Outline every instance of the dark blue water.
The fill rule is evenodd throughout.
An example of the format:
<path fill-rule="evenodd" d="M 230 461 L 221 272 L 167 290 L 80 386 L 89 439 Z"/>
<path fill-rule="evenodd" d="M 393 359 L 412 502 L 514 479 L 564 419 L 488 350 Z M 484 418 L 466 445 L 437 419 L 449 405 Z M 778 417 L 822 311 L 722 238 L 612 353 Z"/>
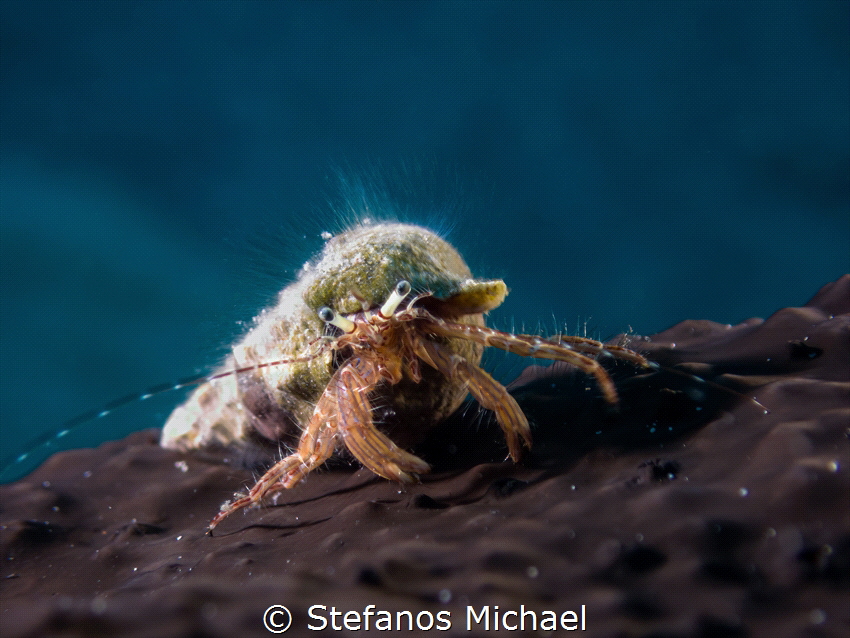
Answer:
<path fill-rule="evenodd" d="M 364 177 L 412 218 L 446 229 L 480 275 L 505 278 L 513 292 L 492 320 L 498 326 L 552 332 L 561 326 L 603 337 L 631 329 L 648 335 L 689 317 L 732 323 L 806 301 L 819 287 L 850 269 L 850 5 L 845 2 L 245 2 L 4 2 L 0 3 L 0 319 L 0 457 L 18 452 L 23 441 L 116 397 L 212 367 L 247 321 L 321 244 L 318 232 L 336 229 L 342 181 Z M 69 447 L 94 444 L 137 428 L 160 426 L 179 395 L 120 411 L 67 438 Z"/>

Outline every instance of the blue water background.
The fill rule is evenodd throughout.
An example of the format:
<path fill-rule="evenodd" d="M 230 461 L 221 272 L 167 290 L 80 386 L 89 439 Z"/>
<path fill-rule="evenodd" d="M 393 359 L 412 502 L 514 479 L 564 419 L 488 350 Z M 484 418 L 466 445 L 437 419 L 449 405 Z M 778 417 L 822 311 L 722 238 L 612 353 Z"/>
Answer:
<path fill-rule="evenodd" d="M 27 439 L 120 396 L 213 367 L 250 319 L 321 244 L 319 232 L 337 228 L 340 209 L 362 181 L 398 203 L 405 217 L 438 226 L 466 255 L 477 274 L 505 279 L 513 292 L 491 319 L 495 326 L 549 332 L 566 328 L 604 338 L 626 330 L 649 335 L 688 317 L 732 323 L 800 304 L 850 266 L 850 2 L 836 2 L 589 2 L 108 2 L 3 0 L 0 9 L 0 457 L 19 452 Z M 89 424 L 63 445 L 89 445 L 161 423 L 181 395 L 172 393 Z"/>

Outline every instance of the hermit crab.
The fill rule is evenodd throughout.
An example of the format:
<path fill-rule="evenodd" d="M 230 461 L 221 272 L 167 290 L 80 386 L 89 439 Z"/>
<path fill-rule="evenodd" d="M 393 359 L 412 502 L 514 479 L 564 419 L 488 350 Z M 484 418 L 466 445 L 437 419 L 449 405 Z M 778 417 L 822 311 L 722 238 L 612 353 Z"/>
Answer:
<path fill-rule="evenodd" d="M 277 304 L 259 315 L 252 328 L 213 377 L 171 414 L 162 432 L 161 445 L 181 449 L 237 444 L 257 435 L 278 442 L 288 435 L 300 436 L 296 449 L 272 466 L 248 492 L 225 504 L 210 524 L 210 530 L 235 511 L 258 504 L 275 491 L 291 488 L 331 457 L 338 448 L 344 448 L 369 470 L 387 479 L 411 484 L 431 466 L 404 449 L 453 412 L 470 393 L 484 408 L 492 410 L 506 438 L 509 455 L 516 463 L 523 447 L 531 448 L 532 440 L 528 420 L 511 394 L 479 366 L 484 347 L 494 347 L 524 356 L 565 361 L 594 377 L 606 402 L 616 404 L 619 398 L 611 378 L 597 360 L 600 355 L 619 357 L 641 367 L 649 365 L 642 356 L 621 346 L 606 346 L 589 338 L 564 336 L 552 339 L 499 331 L 485 326 L 484 314 L 501 304 L 508 292 L 504 281 L 475 279 L 459 253 L 446 241 L 423 227 L 398 223 L 365 223 L 328 239 L 321 254 L 303 267 L 297 280 L 280 293 Z"/>

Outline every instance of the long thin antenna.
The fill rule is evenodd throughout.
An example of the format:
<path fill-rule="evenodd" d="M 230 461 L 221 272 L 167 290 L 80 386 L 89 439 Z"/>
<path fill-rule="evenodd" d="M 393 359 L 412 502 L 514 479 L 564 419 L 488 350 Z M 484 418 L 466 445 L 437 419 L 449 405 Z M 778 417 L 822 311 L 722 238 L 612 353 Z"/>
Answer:
<path fill-rule="evenodd" d="M 0 468 L 0 480 L 5 480 L 5 476 L 15 467 L 25 461 L 42 448 L 48 448 L 77 429 L 82 425 L 105 417 L 114 411 L 130 404 L 146 400 L 161 394 L 264 368 L 287 364 L 307 362 L 319 356 L 327 348 L 328 342 L 324 340 L 317 352 L 301 357 L 271 361 L 219 372 L 211 375 L 187 377 L 174 382 L 156 385 L 140 393 L 131 394 L 114 400 L 97 409 L 88 411 L 62 423 L 59 428 L 45 432 L 30 440 L 24 447 L 25 451 L 21 454 L 5 457 Z"/>

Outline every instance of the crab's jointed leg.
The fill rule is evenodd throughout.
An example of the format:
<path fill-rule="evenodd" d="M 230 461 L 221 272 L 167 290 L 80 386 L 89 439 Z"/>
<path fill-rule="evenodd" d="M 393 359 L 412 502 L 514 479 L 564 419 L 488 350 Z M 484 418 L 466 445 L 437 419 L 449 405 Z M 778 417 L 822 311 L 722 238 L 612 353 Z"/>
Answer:
<path fill-rule="evenodd" d="M 338 405 L 339 435 L 349 451 L 367 468 L 376 474 L 388 479 L 406 483 L 417 483 L 416 474 L 430 472 L 430 466 L 421 459 L 400 448 L 374 426 L 368 395 L 374 388 L 378 380 L 378 375 L 374 372 L 375 368 L 355 358 L 341 368 L 335 376 Z"/>
<path fill-rule="evenodd" d="M 649 363 L 641 355 L 617 346 L 605 347 L 599 342 L 578 337 L 561 337 L 561 342 L 528 335 L 516 335 L 481 326 L 452 323 L 429 315 L 426 321 L 426 329 L 441 336 L 469 339 L 486 346 L 494 347 L 523 356 L 563 361 L 575 366 L 587 374 L 594 375 L 606 401 L 613 405 L 618 404 L 618 397 L 614 384 L 605 369 L 595 360 L 578 352 L 580 350 L 593 354 L 607 353 L 645 367 L 649 367 Z"/>
<path fill-rule="evenodd" d="M 450 379 L 458 379 L 466 383 L 471 394 L 484 408 L 491 410 L 495 413 L 497 420 L 505 435 L 510 455 L 515 462 L 519 461 L 522 443 L 530 450 L 532 442 L 528 421 L 515 399 L 510 395 L 504 387 L 483 370 L 462 357 L 451 353 L 439 345 L 426 339 L 420 339 L 415 352 L 425 361 Z"/>
<path fill-rule="evenodd" d="M 591 355 L 608 355 L 628 361 L 640 367 L 650 367 L 649 362 L 641 355 L 625 347 L 616 345 L 604 344 L 598 341 L 583 337 L 564 335 L 556 336 L 544 340 L 557 345 L 570 344 L 565 347 L 572 348 L 581 353 Z M 534 340 L 537 337 L 529 337 Z"/>
<path fill-rule="evenodd" d="M 209 525 L 210 532 L 227 516 L 243 508 L 256 505 L 273 492 L 293 487 L 308 473 L 326 461 L 334 452 L 337 427 L 336 415 L 337 401 L 335 387 L 332 383 L 325 391 L 317 404 L 313 415 L 307 427 L 302 434 L 296 452 L 282 459 L 268 470 L 257 482 L 247 495 L 225 504 Z"/>

